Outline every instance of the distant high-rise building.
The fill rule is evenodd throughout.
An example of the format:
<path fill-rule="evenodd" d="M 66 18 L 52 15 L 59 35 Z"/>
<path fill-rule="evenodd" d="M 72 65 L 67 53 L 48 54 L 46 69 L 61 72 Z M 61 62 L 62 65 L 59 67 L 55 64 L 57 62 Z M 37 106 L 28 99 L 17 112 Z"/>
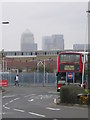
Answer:
<path fill-rule="evenodd" d="M 49 47 L 50 47 L 50 44 L 52 44 L 52 40 L 51 36 L 44 36 L 42 40 L 42 48 L 43 50 L 47 50 L 49 45 Z M 49 49 L 50 49 L 50 48 L 49 48 Z"/>
<path fill-rule="evenodd" d="M 51 36 L 44 36 L 42 40 L 42 49 L 45 50 L 63 50 L 64 48 L 64 42 L 63 35 L 55 34 Z"/>
<path fill-rule="evenodd" d="M 73 44 L 73 50 L 88 50 L 88 48 L 90 45 L 86 44 Z"/>
<path fill-rule="evenodd" d="M 27 29 L 21 36 L 21 51 L 32 51 L 37 50 L 37 45 L 38 44 L 34 43 L 34 37 L 32 33 L 31 34 L 30 30 Z"/>

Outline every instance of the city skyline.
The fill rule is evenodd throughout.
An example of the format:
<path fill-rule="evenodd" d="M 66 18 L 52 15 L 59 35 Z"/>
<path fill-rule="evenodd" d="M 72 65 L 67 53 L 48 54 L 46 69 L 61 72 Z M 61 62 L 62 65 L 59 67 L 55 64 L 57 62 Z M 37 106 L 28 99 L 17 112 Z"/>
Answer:
<path fill-rule="evenodd" d="M 86 2 L 82 3 L 84 2 L 77 3 L 75 2 L 65 3 L 57 3 L 59 2 L 53 3 L 52 2 L 48 3 L 49 2 L 44 3 L 40 2 L 41 3 L 27 3 L 29 2 L 21 3 L 23 2 L 17 3 L 18 2 L 12 3 L 8 2 L 2 4 L 2 20 L 5 21 L 5 20 L 9 21 L 9 25 L 2 25 L 2 46 L 5 50 L 9 51 L 8 50 L 14 51 L 12 50 L 20 50 L 20 41 L 21 35 L 27 28 L 31 30 L 34 35 L 35 39 L 35 43 L 39 44 L 38 45 L 38 50 L 41 50 L 42 48 L 42 37 L 45 36 L 49 36 L 52 34 L 62 34 L 64 35 L 65 49 L 71 49 L 73 48 L 73 44 L 75 44 L 79 43 L 79 44 L 87 42 L 88 44 L 88 41 L 86 35 L 87 14 L 86 12 L 88 8 L 88 3 Z"/>
<path fill-rule="evenodd" d="M 36 52 L 37 48 L 37 44 L 33 41 L 35 40 L 34 37 L 33 33 L 28 29 L 22 33 L 21 38 L 21 51 L 34 51 L 35 50 Z"/>
<path fill-rule="evenodd" d="M 64 42 L 63 35 L 61 34 L 53 34 L 50 36 L 43 36 L 42 43 L 42 50 L 64 50 Z"/>

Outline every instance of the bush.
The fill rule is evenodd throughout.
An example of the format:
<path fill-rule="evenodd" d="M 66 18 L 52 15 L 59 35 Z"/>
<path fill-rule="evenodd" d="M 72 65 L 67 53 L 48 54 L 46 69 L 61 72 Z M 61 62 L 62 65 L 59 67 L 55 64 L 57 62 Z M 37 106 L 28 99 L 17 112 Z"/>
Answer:
<path fill-rule="evenodd" d="M 85 92 L 84 88 L 78 87 L 80 86 L 72 85 L 66 85 L 61 87 L 60 95 L 61 103 L 69 103 L 74 104 L 78 103 L 77 95 L 83 93 L 81 94 L 85 94 Z"/>
<path fill-rule="evenodd" d="M 0 90 L 2 90 L 2 87 L 0 85 Z"/>
<path fill-rule="evenodd" d="M 4 92 L 6 90 L 0 86 L 0 92 Z"/>

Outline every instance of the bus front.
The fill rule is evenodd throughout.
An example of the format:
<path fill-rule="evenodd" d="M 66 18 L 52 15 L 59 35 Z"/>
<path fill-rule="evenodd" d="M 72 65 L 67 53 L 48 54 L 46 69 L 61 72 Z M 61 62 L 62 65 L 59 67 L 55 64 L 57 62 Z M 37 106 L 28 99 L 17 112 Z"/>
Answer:
<path fill-rule="evenodd" d="M 72 83 L 81 83 L 82 75 L 82 66 L 83 68 L 82 59 L 82 55 L 79 53 L 69 52 L 65 52 L 67 53 L 60 52 L 58 56 L 58 65 L 57 80 L 57 91 L 60 91 L 62 85 L 69 83 L 67 82 Z M 67 77 L 71 78 L 72 76 L 73 73 L 73 79 L 70 79 L 68 82 Z M 68 77 L 67 75 L 68 73 Z"/>

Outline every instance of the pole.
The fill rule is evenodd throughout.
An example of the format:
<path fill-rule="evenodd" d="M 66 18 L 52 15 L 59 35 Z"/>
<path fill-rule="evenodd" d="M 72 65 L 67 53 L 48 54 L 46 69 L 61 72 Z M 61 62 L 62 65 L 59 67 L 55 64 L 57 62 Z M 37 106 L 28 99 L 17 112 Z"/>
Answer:
<path fill-rule="evenodd" d="M 82 76 L 82 85 L 83 87 L 84 79 L 84 74 L 85 62 L 85 52 L 84 54 L 83 65 Z"/>
<path fill-rule="evenodd" d="M 66 84 L 67 82 L 67 71 L 66 73 Z"/>
<path fill-rule="evenodd" d="M 4 71 L 4 56 L 3 58 L 3 73 Z"/>
<path fill-rule="evenodd" d="M 35 71 L 34 73 L 34 86 L 35 84 Z"/>
<path fill-rule="evenodd" d="M 57 72 L 58 70 L 58 53 L 57 55 Z"/>
<path fill-rule="evenodd" d="M 45 58 L 44 61 L 44 76 L 43 87 L 45 86 Z"/>
<path fill-rule="evenodd" d="M 38 61 L 37 64 L 37 84 L 39 80 L 38 79 Z"/>
<path fill-rule="evenodd" d="M 73 71 L 73 83 L 75 83 L 75 75 Z"/>
<path fill-rule="evenodd" d="M 7 58 L 6 60 L 6 72 L 7 70 Z"/>

